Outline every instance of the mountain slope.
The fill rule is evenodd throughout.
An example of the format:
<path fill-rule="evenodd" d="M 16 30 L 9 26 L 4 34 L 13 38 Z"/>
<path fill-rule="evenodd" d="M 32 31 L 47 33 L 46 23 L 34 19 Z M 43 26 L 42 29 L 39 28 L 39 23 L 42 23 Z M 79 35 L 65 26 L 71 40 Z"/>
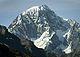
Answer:
<path fill-rule="evenodd" d="M 27 42 L 21 42 L 21 40 L 15 35 L 7 31 L 9 30 L 4 26 L 0 25 L 0 57 L 7 57 L 5 56 L 9 57 L 13 56 L 11 57 L 46 57 L 45 51 L 42 49 L 36 47 L 33 43 L 33 42 L 27 39 L 25 41 Z M 25 43 L 25 44 L 24 45 L 24 43 Z M 4 54 L 4 55 L 3 56 L 3 54 Z"/>
<path fill-rule="evenodd" d="M 9 30 L 12 34 L 13 33 L 19 37 L 22 41 L 23 43 L 23 39 L 25 43 L 27 41 L 24 39 L 28 39 L 34 42 L 34 44 L 39 48 L 41 48 L 46 49 L 44 50 L 48 52 L 46 53 L 56 53 L 58 57 L 60 57 L 60 55 L 64 53 L 64 52 L 68 54 L 69 53 L 73 52 L 74 49 L 79 49 L 80 45 L 79 41 L 80 39 L 80 27 L 79 23 L 76 22 L 76 21 L 69 19 L 65 19 L 58 16 L 53 12 L 55 11 L 52 11 L 52 10 L 47 7 L 49 6 L 44 5 L 40 6 L 35 6 L 25 11 L 18 16 L 17 17 L 11 24 L 10 23 Z"/>

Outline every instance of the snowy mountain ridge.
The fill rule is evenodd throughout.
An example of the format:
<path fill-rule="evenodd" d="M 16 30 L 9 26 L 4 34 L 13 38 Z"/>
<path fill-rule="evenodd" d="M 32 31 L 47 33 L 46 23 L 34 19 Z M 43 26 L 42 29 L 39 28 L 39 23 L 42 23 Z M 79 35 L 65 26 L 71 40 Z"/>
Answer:
<path fill-rule="evenodd" d="M 34 43 L 38 48 L 42 48 L 46 50 L 47 52 L 52 53 L 56 53 L 58 55 L 62 55 L 60 54 L 64 52 L 66 53 L 70 53 L 75 49 L 79 49 L 80 45 L 80 40 L 79 42 L 80 38 L 80 27 L 79 23 L 76 22 L 76 21 L 69 19 L 65 19 L 58 16 L 50 9 L 49 8 L 48 6 L 44 5 L 40 6 L 35 6 L 25 11 L 18 16 L 17 17 L 14 21 L 10 24 L 9 29 L 10 32 L 15 34 L 16 35 L 22 40 L 24 39 L 26 41 L 25 39 L 28 39 L 34 42 Z"/>

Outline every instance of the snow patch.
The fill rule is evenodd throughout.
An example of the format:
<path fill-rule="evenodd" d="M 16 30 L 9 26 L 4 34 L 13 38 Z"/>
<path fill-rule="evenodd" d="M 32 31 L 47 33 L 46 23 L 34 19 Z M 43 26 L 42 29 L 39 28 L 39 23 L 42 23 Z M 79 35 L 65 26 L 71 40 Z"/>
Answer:
<path fill-rule="evenodd" d="M 63 51 L 67 54 L 71 53 L 72 52 L 71 47 L 71 43 L 73 42 L 70 42 L 69 46 L 64 50 Z"/>
<path fill-rule="evenodd" d="M 39 48 L 43 48 L 44 50 L 46 46 L 50 43 L 52 42 L 50 40 L 55 33 L 54 31 L 50 37 L 50 35 L 48 31 L 45 31 L 41 36 L 40 38 L 34 41 L 34 44 Z"/>
<path fill-rule="evenodd" d="M 63 20 L 68 21 L 68 19 L 64 18 L 63 19 Z"/>

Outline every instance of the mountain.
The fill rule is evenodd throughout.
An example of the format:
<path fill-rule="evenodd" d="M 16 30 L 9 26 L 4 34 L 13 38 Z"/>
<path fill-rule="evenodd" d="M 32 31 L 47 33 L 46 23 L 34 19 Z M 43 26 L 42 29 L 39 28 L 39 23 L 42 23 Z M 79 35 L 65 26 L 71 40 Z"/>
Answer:
<path fill-rule="evenodd" d="M 37 48 L 33 43 L 33 42 L 27 39 L 26 40 L 25 44 L 27 45 L 22 44 L 25 42 L 21 42 L 21 40 L 15 35 L 9 32 L 7 28 L 5 26 L 1 25 L 0 26 L 0 57 L 46 57 L 46 54 L 44 50 L 40 48 Z"/>
<path fill-rule="evenodd" d="M 25 45 L 26 39 L 33 41 L 36 47 L 44 49 L 46 51 L 47 55 L 53 55 L 51 54 L 55 53 L 57 57 L 63 56 L 61 55 L 64 54 L 69 54 L 74 52 L 74 50 L 80 50 L 80 27 L 79 23 L 78 23 L 74 20 L 69 19 L 65 19 L 56 15 L 56 13 L 50 9 L 49 8 L 47 5 L 44 5 L 40 6 L 35 6 L 31 8 L 30 8 L 27 10 L 23 12 L 19 15 L 18 15 L 14 21 L 12 22 L 8 28 L 10 32 L 16 35 L 20 39 L 22 43 L 24 43 L 25 46 L 26 44 Z"/>

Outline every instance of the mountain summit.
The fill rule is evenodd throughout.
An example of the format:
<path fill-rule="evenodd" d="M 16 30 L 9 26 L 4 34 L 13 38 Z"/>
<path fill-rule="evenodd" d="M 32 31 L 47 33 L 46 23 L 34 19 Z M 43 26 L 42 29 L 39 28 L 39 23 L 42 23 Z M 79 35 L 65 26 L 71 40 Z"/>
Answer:
<path fill-rule="evenodd" d="M 71 53 L 75 50 L 79 50 L 80 48 L 79 49 L 80 45 L 80 27 L 79 23 L 76 22 L 76 21 L 69 19 L 65 19 L 56 15 L 55 12 L 50 9 L 49 8 L 48 6 L 44 5 L 40 6 L 35 6 L 23 12 L 19 15 L 18 15 L 14 21 L 10 24 L 9 29 L 10 32 L 13 33 L 23 41 L 21 42 L 24 42 L 25 44 L 26 40 L 24 39 L 28 39 L 34 42 L 35 45 L 39 48 L 43 48 L 46 52 L 48 55 L 52 55 L 54 53 L 58 56 L 56 57 L 60 57 L 63 53 L 67 54 Z"/>

